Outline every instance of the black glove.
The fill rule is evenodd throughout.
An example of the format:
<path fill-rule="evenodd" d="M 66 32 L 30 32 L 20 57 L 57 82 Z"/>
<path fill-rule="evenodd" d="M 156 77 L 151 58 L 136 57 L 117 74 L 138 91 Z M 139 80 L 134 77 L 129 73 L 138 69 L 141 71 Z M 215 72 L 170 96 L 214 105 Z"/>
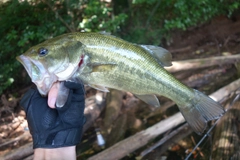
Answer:
<path fill-rule="evenodd" d="M 30 132 L 33 138 L 33 148 L 56 148 L 60 147 L 73 146 L 77 144 L 81 141 L 82 131 L 83 126 L 85 122 L 84 111 L 85 104 L 84 97 L 84 89 L 83 85 L 71 82 L 64 82 L 65 86 L 70 89 L 69 95 L 66 104 L 62 108 L 58 108 L 54 109 L 50 108 L 47 103 L 47 97 L 42 97 L 36 89 L 31 89 L 25 94 L 20 103 L 20 104 L 25 110 Z"/>

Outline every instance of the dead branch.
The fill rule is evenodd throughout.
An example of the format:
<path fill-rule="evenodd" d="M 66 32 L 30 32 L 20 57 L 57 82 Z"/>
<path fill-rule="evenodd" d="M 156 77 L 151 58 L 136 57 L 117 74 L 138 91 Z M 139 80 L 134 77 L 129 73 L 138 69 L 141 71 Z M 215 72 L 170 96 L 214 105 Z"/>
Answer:
<path fill-rule="evenodd" d="M 122 107 L 123 97 L 123 92 L 118 90 L 111 89 L 109 94 L 107 96 L 106 109 L 104 119 L 104 127 L 109 128 L 113 121 L 115 121 L 119 115 L 120 112 Z"/>
<path fill-rule="evenodd" d="M 240 79 L 236 80 L 228 85 L 222 88 L 221 88 L 209 96 L 216 101 L 219 101 L 226 97 L 228 97 L 228 95 L 230 95 L 233 91 L 237 90 L 240 86 Z"/>
<path fill-rule="evenodd" d="M 240 54 L 235 54 L 237 55 L 224 56 L 208 58 L 200 59 L 187 60 L 172 62 L 173 65 L 170 67 L 168 67 L 164 68 L 170 72 L 175 72 L 187 70 L 191 70 L 195 69 L 204 68 L 212 66 L 220 65 L 229 64 L 235 63 L 240 61 Z"/>
<path fill-rule="evenodd" d="M 127 114 L 121 114 L 115 121 L 115 122 L 111 128 L 111 132 L 107 135 L 106 140 L 106 145 L 104 146 L 109 147 L 113 145 L 119 141 L 124 139 L 124 136 L 126 132 L 127 128 Z"/>
<path fill-rule="evenodd" d="M 99 116 L 105 105 L 106 97 L 106 93 L 100 92 L 99 92 L 94 96 L 90 97 L 85 100 L 85 105 L 86 107 L 84 111 L 84 114 L 86 118 L 86 122 L 84 126 L 83 131 L 84 132 L 91 126 L 92 126 L 95 121 Z"/>
<path fill-rule="evenodd" d="M 183 48 L 173 49 L 172 49 L 168 51 L 172 53 L 177 52 L 185 52 L 191 50 L 193 48 L 190 46 L 188 46 Z"/>
<path fill-rule="evenodd" d="M 3 106 L 4 107 L 0 108 L 0 116 L 1 118 L 1 113 L 5 111 L 6 112 L 8 112 L 12 114 L 14 118 L 13 112 L 13 110 L 16 106 L 18 101 L 18 99 L 14 98 L 11 94 L 10 97 L 11 100 L 9 100 L 5 97 L 7 96 L 3 94 L 1 97 L 1 100 L 3 104 Z"/>
<path fill-rule="evenodd" d="M 185 120 L 181 114 L 182 113 L 178 113 L 156 124 L 151 127 L 136 134 L 118 143 L 98 154 L 89 158 L 89 160 L 100 160 L 104 159 L 106 160 L 119 159 L 132 152 L 140 147 L 145 145 L 151 140 L 154 138 L 170 129 L 171 129 L 184 122 Z"/>
<path fill-rule="evenodd" d="M 56 9 L 54 9 L 50 3 L 46 0 L 44 0 L 43 3 L 46 3 L 48 6 L 52 11 L 53 12 L 55 13 L 56 20 L 57 19 L 61 20 L 59 21 L 61 22 L 65 25 L 70 32 L 74 32 L 75 30 L 74 26 L 72 27 L 66 23 L 62 17 L 61 16 Z"/>
<path fill-rule="evenodd" d="M 33 149 L 32 149 L 33 147 L 32 142 L 29 143 L 17 149 L 11 151 L 1 156 L 0 155 L 0 159 L 9 160 L 20 160 L 28 156 L 33 154 Z"/>
<path fill-rule="evenodd" d="M 239 132 L 240 132 L 239 125 L 240 107 L 240 102 L 238 99 L 238 101 L 234 103 L 234 104 L 223 117 L 218 124 L 214 133 L 213 146 L 213 150 L 212 159 L 215 160 L 220 160 L 231 159 L 235 160 L 239 159 L 239 145 L 240 141 Z"/>
<path fill-rule="evenodd" d="M 152 146 L 145 150 L 141 152 L 140 156 L 138 157 L 142 159 L 144 156 L 151 152 L 158 147 L 157 151 L 158 152 L 154 154 L 161 155 L 166 152 L 169 148 L 170 147 L 177 143 L 180 140 L 186 137 L 193 132 L 192 131 L 192 130 L 188 124 L 187 123 L 185 124 L 168 134 L 164 137 L 158 142 Z"/>
<path fill-rule="evenodd" d="M 22 139 L 27 139 L 31 138 L 31 136 L 29 132 L 24 132 L 23 134 L 17 137 L 7 141 L 8 142 L 5 142 L 1 144 L 0 143 L 0 147 L 2 147 L 9 144 L 19 141 Z"/>

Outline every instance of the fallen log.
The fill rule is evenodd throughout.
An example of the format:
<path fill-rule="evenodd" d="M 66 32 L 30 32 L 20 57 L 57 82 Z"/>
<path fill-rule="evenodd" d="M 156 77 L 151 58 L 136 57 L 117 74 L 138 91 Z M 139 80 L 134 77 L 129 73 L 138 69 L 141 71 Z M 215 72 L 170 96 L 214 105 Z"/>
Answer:
<path fill-rule="evenodd" d="M 22 139 L 30 139 L 31 137 L 30 133 L 25 131 L 24 133 L 19 136 L 8 141 L 1 144 L 0 143 L 0 147 L 3 147 L 10 144 L 21 140 Z"/>
<path fill-rule="evenodd" d="M 96 95 L 93 96 L 86 99 L 85 102 L 85 106 L 86 106 L 84 111 L 84 115 L 86 118 L 86 123 L 84 125 L 83 132 L 85 132 L 88 128 L 92 126 L 95 121 L 99 116 L 101 112 L 105 106 L 106 97 L 106 93 L 102 92 L 97 92 Z"/>
<path fill-rule="evenodd" d="M 233 91 L 237 90 L 240 86 L 240 79 L 238 79 L 228 85 L 224 87 L 221 88 L 212 94 L 209 96 L 216 101 L 219 101 L 226 97 L 228 97 Z"/>
<path fill-rule="evenodd" d="M 149 141 L 163 133 L 171 129 L 184 122 L 185 122 L 185 120 L 181 114 L 180 112 L 176 114 L 146 129 L 121 141 L 117 143 L 111 147 L 89 158 L 89 160 L 103 160 L 101 159 L 110 160 L 121 159 L 130 153 L 143 146 L 147 144 Z M 226 96 L 233 92 L 238 88 L 240 87 L 240 79 L 239 79 L 222 88 L 210 95 L 213 98 L 219 100 L 223 99 Z M 227 93 L 223 94 L 219 94 L 223 92 L 221 91 L 227 91 Z"/>
<path fill-rule="evenodd" d="M 148 154 L 158 147 L 161 146 L 161 147 L 162 148 L 157 150 L 157 154 L 160 155 L 164 153 L 171 145 L 175 144 L 180 140 L 192 133 L 192 129 L 190 127 L 186 122 L 185 124 L 175 130 L 171 132 L 165 136 L 159 141 L 147 149 L 141 152 L 140 156 L 137 158 L 141 159 L 146 155 Z"/>
<path fill-rule="evenodd" d="M 152 139 L 165 132 L 170 129 L 171 129 L 184 122 L 185 122 L 185 120 L 180 112 L 156 124 L 151 127 L 136 134 L 118 143 L 111 147 L 96 155 L 89 158 L 89 160 L 110 160 L 119 159 L 132 152 L 140 147 L 145 145 Z"/>
<path fill-rule="evenodd" d="M 32 150 L 33 146 L 31 141 L 30 143 L 28 143 L 25 145 L 17 149 L 11 151 L 1 156 L 0 155 L 0 159 L 5 160 L 21 160 L 27 157 L 32 155 L 33 153 L 33 148 Z"/>
<path fill-rule="evenodd" d="M 123 99 L 123 92 L 118 90 L 111 89 L 109 94 L 107 95 L 106 100 L 105 115 L 103 120 L 104 124 L 104 126 L 108 131 L 109 129 L 109 128 L 112 124 L 112 122 L 116 120 L 119 115 L 121 111 Z"/>
<path fill-rule="evenodd" d="M 212 66 L 228 64 L 233 64 L 237 62 L 240 62 L 240 54 L 235 54 L 237 55 L 223 56 L 215 57 L 199 59 L 195 59 L 187 60 L 172 62 L 173 65 L 170 67 L 166 67 L 164 68 L 170 72 L 175 72 L 189 70 L 204 68 Z"/>
<path fill-rule="evenodd" d="M 240 130 L 239 126 L 240 108 L 240 102 L 238 99 L 238 101 L 233 104 L 233 105 L 228 111 L 222 118 L 216 127 L 213 137 L 214 137 L 213 142 L 213 149 L 212 158 L 210 159 L 217 160 L 224 160 L 228 159 L 235 160 L 239 160 L 240 156 L 240 150 L 239 146 L 240 142 L 240 134 L 239 136 Z"/>

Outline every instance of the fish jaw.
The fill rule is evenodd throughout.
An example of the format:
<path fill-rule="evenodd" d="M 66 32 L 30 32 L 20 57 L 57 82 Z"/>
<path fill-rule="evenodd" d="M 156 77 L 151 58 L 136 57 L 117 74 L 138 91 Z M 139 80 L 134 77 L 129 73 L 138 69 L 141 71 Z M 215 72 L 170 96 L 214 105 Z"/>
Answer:
<path fill-rule="evenodd" d="M 35 83 L 37 87 L 40 94 L 44 96 L 46 96 L 48 93 L 54 82 L 55 83 L 58 79 L 58 77 L 56 75 L 52 74 L 50 74 L 44 65 L 38 61 L 32 59 L 26 56 L 22 55 L 21 55 L 16 58 L 22 65 L 23 65 L 31 79 L 33 83 Z"/>

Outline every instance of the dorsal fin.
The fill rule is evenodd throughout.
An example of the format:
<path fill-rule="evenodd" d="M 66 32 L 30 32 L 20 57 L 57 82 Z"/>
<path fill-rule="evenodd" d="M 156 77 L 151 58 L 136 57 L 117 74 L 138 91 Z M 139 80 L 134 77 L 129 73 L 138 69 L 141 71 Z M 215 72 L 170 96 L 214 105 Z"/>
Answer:
<path fill-rule="evenodd" d="M 106 36 L 115 38 L 120 39 L 122 38 L 116 37 L 116 36 L 111 34 L 111 32 L 101 31 L 102 32 L 98 32 L 98 33 Z"/>
<path fill-rule="evenodd" d="M 111 32 L 103 31 L 99 31 L 101 32 L 97 32 L 104 35 L 111 35 Z"/>
<path fill-rule="evenodd" d="M 161 47 L 150 45 L 140 45 L 140 47 L 141 47 L 150 53 L 158 62 L 158 63 L 164 67 L 165 66 L 170 66 L 172 65 L 171 60 L 172 62 L 172 57 L 171 53 L 167 50 Z"/>

